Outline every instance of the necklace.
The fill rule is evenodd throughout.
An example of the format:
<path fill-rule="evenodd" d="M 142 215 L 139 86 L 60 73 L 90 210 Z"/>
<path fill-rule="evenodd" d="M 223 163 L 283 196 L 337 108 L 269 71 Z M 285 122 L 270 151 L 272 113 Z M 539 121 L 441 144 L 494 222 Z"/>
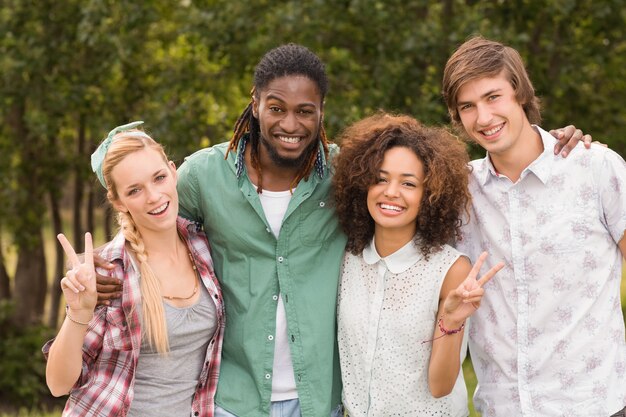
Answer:
<path fill-rule="evenodd" d="M 174 296 L 162 295 L 162 297 L 168 300 L 187 300 L 193 297 L 197 292 L 199 288 L 198 276 L 197 269 L 195 262 L 190 252 L 188 251 L 187 251 L 192 267 L 194 271 L 195 281 L 195 285 L 192 294 L 187 297 Z"/>

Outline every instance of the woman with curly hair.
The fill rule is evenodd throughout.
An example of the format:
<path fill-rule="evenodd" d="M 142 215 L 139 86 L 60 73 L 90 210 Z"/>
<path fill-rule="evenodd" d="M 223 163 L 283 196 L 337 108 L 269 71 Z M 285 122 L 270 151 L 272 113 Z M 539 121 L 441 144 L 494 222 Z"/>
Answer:
<path fill-rule="evenodd" d="M 464 322 L 479 306 L 484 291 L 482 287 L 503 266 L 499 263 L 478 280 L 477 275 L 487 254 L 483 253 L 473 268 L 467 258 L 447 244 L 458 236 L 462 216 L 466 211 L 471 198 L 468 189 L 468 157 L 463 145 L 443 129 L 424 126 L 409 116 L 380 113 L 353 124 L 341 136 L 342 151 L 336 160 L 334 182 L 337 211 L 342 227 L 348 238 L 338 298 L 338 338 L 343 385 L 343 402 L 347 414 L 353 416 L 410 415 L 464 416 L 468 415 L 466 390 L 461 370 Z"/>

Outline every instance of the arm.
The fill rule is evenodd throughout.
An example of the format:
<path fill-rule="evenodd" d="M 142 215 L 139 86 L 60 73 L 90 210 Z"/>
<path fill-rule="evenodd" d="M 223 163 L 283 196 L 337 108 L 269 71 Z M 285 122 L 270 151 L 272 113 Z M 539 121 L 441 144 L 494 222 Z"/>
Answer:
<path fill-rule="evenodd" d="M 554 155 L 561 153 L 561 156 L 565 158 L 578 143 L 581 139 L 584 143 L 585 148 L 589 149 L 591 145 L 592 139 L 591 135 L 588 134 L 584 135 L 580 129 L 576 129 L 572 124 L 563 128 L 552 130 L 549 133 L 553 135 L 558 141 L 554 149 Z"/>
<path fill-rule="evenodd" d="M 618 245 L 622 254 L 622 257 L 626 259 L 626 231 L 625 233 L 621 240 L 619 241 Z"/>
<path fill-rule="evenodd" d="M 456 261 L 449 270 L 444 279 L 440 295 L 440 301 L 437 316 L 444 328 L 449 330 L 462 328 L 466 320 L 479 306 L 485 290 L 481 287 L 490 280 L 505 264 L 499 262 L 478 280 L 476 278 L 487 255 L 484 251 L 472 268 L 467 258 L 461 258 Z M 433 338 L 428 377 L 430 393 L 436 398 L 448 395 L 453 389 L 460 370 L 460 352 L 464 331 L 446 335 L 440 330 L 440 326 L 436 323 Z"/>
<path fill-rule="evenodd" d="M 46 369 L 46 382 L 51 392 L 55 397 L 67 394 L 79 378 L 82 367 L 82 348 L 89 321 L 93 316 L 97 298 L 91 236 L 88 232 L 85 236 L 85 262 L 81 263 L 69 242 L 61 233 L 58 237 L 73 267 L 61 281 L 61 286 L 68 306 L 67 315 L 60 330 L 49 351 Z"/>

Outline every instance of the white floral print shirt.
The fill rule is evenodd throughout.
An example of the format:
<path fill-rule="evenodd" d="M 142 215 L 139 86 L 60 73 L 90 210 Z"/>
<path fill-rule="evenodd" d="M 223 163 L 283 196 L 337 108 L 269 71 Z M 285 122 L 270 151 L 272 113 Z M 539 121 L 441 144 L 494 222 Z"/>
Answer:
<path fill-rule="evenodd" d="M 543 140 L 544 152 L 523 172 L 516 184 L 497 173 L 488 157 L 472 162 L 470 189 L 473 199 L 470 221 L 463 229 L 463 237 L 456 247 L 474 260 L 485 249 L 490 255 L 483 267 L 483 273 L 501 259 L 507 265 L 485 287 L 486 292 L 480 309 L 474 314 L 469 335 L 470 354 L 480 383 L 473 399 L 482 416 L 609 416 L 626 406 L 626 349 L 624 324 L 620 303 L 622 255 L 617 245 L 626 230 L 626 166 L 623 159 L 611 150 L 595 145 L 588 151 L 578 147 L 565 159 L 552 153 L 556 139 L 536 126 Z"/>

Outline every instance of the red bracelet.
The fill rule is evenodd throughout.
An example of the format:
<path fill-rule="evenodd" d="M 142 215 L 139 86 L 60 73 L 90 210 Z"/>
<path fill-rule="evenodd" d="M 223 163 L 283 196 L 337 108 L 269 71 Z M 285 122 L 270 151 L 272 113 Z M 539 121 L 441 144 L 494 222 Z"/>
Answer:
<path fill-rule="evenodd" d="M 445 328 L 443 324 L 443 317 L 444 316 L 440 317 L 437 323 L 439 328 L 442 333 L 441 335 L 435 338 L 421 342 L 423 343 L 421 344 L 434 341 L 445 336 L 455 334 L 460 332 L 464 329 L 465 325 L 464 321 L 461 326 L 457 329 L 450 330 Z"/>
<path fill-rule="evenodd" d="M 445 335 L 449 335 L 458 333 L 463 330 L 465 326 L 465 322 L 463 322 L 461 326 L 457 329 L 450 330 L 445 328 L 443 324 L 443 316 L 438 320 L 438 324 L 440 331 L 444 334 L 441 337 Z"/>

